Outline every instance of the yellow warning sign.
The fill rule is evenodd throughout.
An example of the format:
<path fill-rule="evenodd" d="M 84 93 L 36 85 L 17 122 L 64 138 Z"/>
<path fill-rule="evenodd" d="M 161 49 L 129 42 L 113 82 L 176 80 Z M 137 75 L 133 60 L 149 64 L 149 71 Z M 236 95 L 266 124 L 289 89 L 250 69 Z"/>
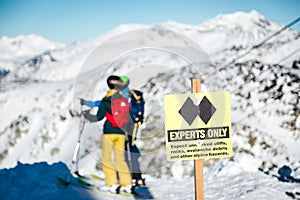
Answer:
<path fill-rule="evenodd" d="M 229 92 L 218 92 L 216 93 L 203 93 L 181 94 L 166 95 L 164 98 L 165 122 L 166 146 L 168 160 L 192 160 L 208 158 L 217 158 L 232 157 L 232 136 L 231 123 L 230 100 L 230 96 Z"/>

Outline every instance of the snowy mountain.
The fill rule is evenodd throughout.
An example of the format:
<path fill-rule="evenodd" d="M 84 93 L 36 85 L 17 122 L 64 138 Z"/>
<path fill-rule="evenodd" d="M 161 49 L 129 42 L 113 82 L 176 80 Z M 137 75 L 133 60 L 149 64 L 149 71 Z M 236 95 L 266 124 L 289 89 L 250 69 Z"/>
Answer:
<path fill-rule="evenodd" d="M 20 35 L 16 37 L 12 38 L 6 36 L 0 37 L 0 53 L 1 51 L 0 60 L 0 69 L 3 73 L 4 69 L 8 72 L 15 69 L 14 67 L 18 66 L 22 63 L 31 58 L 37 56 L 46 51 L 50 51 L 51 50 L 65 47 L 65 45 L 55 42 L 50 41 L 42 37 L 37 35 L 32 34 L 30 35 Z M 0 77 L 1 79 L 1 74 Z"/>
<path fill-rule="evenodd" d="M 296 178 L 299 178 L 300 106 L 300 72 L 299 32 L 289 29 L 234 62 L 230 62 L 247 51 L 273 33 L 281 29 L 283 25 L 270 21 L 255 11 L 247 13 L 240 12 L 218 16 L 201 24 L 194 26 L 171 22 L 150 26 L 134 24 L 120 26 L 97 38 L 84 41 L 79 41 L 71 45 L 64 45 L 48 41 L 36 35 L 20 36 L 15 38 L 1 37 L 0 42 L 0 76 L 0 106 L 1 110 L 0 121 L 0 168 L 14 168 L 18 161 L 25 163 L 34 163 L 44 161 L 51 163 L 61 161 L 71 167 L 72 154 L 77 140 L 79 119 L 78 115 L 79 107 L 77 97 L 92 99 L 102 98 L 106 91 L 105 78 L 111 73 L 128 75 L 131 79 L 132 88 L 138 88 L 145 93 L 147 101 L 147 122 L 141 129 L 137 141 L 143 155 L 141 159 L 142 169 L 148 176 L 158 178 L 173 177 L 177 178 L 190 177 L 193 172 L 192 162 L 167 162 L 165 152 L 163 96 L 172 92 L 185 93 L 190 91 L 189 77 L 199 77 L 199 69 L 204 82 L 203 91 L 231 91 L 234 156 L 230 161 L 205 160 L 206 179 L 212 183 L 214 175 L 219 178 L 224 175 L 225 182 L 235 178 L 236 174 L 225 175 L 239 168 L 239 177 L 249 178 L 253 176 L 259 179 L 265 176 L 257 169 L 259 168 L 272 174 L 277 174 L 278 169 L 284 165 L 290 166 Z M 141 45 L 151 42 L 159 44 L 172 44 L 178 40 L 178 35 L 171 33 L 173 31 L 190 39 L 203 48 L 211 61 L 206 63 L 205 68 L 194 69 L 184 60 L 173 54 L 155 49 L 145 49 L 129 52 L 112 61 L 108 59 L 117 52 L 133 44 L 138 35 L 127 37 L 126 32 L 137 30 L 142 28 L 148 29 L 143 32 Z M 101 152 L 99 147 L 103 121 L 96 124 L 86 124 L 83 134 L 82 142 L 84 148 L 81 152 L 80 173 L 87 174 L 92 172 L 100 173 Z M 260 181 L 258 188 L 254 193 L 244 193 L 237 196 L 229 196 L 225 199 L 238 198 L 245 194 L 248 199 L 263 190 L 265 181 Z M 265 187 L 281 186 L 277 181 L 269 177 Z M 95 54 L 99 45 L 103 45 L 108 50 L 99 55 Z M 233 163 L 226 165 L 226 172 L 218 174 L 219 167 L 224 163 Z M 210 199 L 220 199 L 220 195 L 209 190 Z M 183 45 L 178 51 L 185 52 L 189 47 Z M 236 178 L 236 190 L 240 189 L 237 183 L 244 181 Z M 291 190 L 298 185 L 291 184 L 286 187 Z M 106 42 L 112 38 L 116 38 L 113 44 Z M 252 185 L 247 181 L 246 186 Z M 203 63 L 199 57 L 199 63 Z M 276 199 L 275 195 L 270 199 Z"/>
<path fill-rule="evenodd" d="M 50 41 L 42 37 L 37 35 L 32 34 L 30 35 L 20 35 L 16 37 L 12 38 L 5 36 L 1 37 L 0 42 L 0 49 L 2 53 L 1 53 L 0 57 L 1 61 L 6 60 L 10 61 L 12 60 L 16 61 L 19 60 L 21 61 L 32 57 L 40 54 L 47 50 L 51 50 L 61 48 L 63 48 L 65 45 L 55 42 Z"/>

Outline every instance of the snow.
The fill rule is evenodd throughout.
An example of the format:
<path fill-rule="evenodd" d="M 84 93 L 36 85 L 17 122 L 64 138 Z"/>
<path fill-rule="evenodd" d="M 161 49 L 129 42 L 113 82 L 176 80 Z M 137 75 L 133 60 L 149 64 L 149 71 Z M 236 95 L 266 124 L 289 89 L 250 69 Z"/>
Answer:
<path fill-rule="evenodd" d="M 0 198 L 5 200 L 26 199 L 37 199 L 41 198 L 46 199 L 113 199 L 133 199 L 129 197 L 127 198 L 121 196 L 118 198 L 117 196 L 98 192 L 95 190 L 87 189 L 78 184 L 77 179 L 72 176 L 66 165 L 60 162 L 50 165 L 44 162 L 29 165 L 20 163 L 14 168 L 10 169 L 4 169 L 0 170 L 0 175 L 3 181 L 0 182 Z M 289 183 L 281 182 L 275 177 L 263 173 L 259 171 L 244 171 L 244 166 L 241 166 L 232 160 L 219 161 L 219 162 L 204 174 L 205 191 L 204 195 L 206 200 L 221 199 L 251 199 L 259 197 L 261 200 L 280 199 L 287 199 L 286 192 L 297 193 L 298 183 Z M 194 199 L 194 179 L 190 177 L 182 179 L 175 178 L 163 179 L 158 179 L 147 176 L 147 185 L 152 195 L 156 199 Z M 88 180 L 91 183 L 99 185 L 104 184 L 102 181 Z M 72 182 L 67 186 L 57 180 L 61 178 L 67 182 Z"/>
<path fill-rule="evenodd" d="M 41 163 L 36 163 L 33 165 L 18 163 L 15 169 L 4 169 L 0 171 L 0 175 L 2 180 L 0 183 L 0 199 L 12 200 L 19 199 L 86 199 L 94 199 L 91 194 L 87 191 L 79 187 L 72 186 L 66 187 L 58 181 L 58 177 L 67 179 L 70 175 L 68 168 L 62 163 L 56 163 L 52 165 L 48 165 L 45 161 Z"/>
<path fill-rule="evenodd" d="M 69 46 L 50 41 L 36 35 L 23 35 L 13 38 L 3 36 L 0 40 L 0 109 L 0 171 L 1 175 L 0 190 L 4 190 L 2 175 L 13 186 L 10 192 L 17 195 L 24 195 L 17 189 L 24 187 L 24 191 L 36 190 L 32 195 L 50 195 L 48 197 L 102 199 L 98 195 L 77 187 L 60 188 L 56 182 L 56 176 L 69 174 L 73 151 L 77 142 L 79 118 L 75 113 L 79 111 L 78 97 L 94 100 L 102 98 L 106 90 L 105 77 L 109 74 L 126 75 L 131 78 L 131 87 L 141 89 L 146 97 L 146 109 L 147 123 L 140 128 L 137 142 L 142 151 L 141 166 L 152 194 L 158 199 L 193 199 L 193 164 L 187 161 L 167 162 L 165 152 L 164 130 L 163 95 L 173 93 L 186 93 L 190 87 L 190 77 L 201 77 L 204 82 L 202 91 L 231 91 L 234 155 L 233 160 L 205 161 L 205 191 L 206 199 L 252 199 L 258 196 L 264 199 L 286 199 L 286 191 L 296 192 L 299 186 L 295 183 L 282 183 L 275 178 L 258 170 L 260 168 L 273 175 L 277 174 L 277 170 L 284 165 L 291 166 L 295 178 L 300 176 L 299 150 L 300 134 L 299 99 L 299 69 L 291 69 L 292 63 L 299 60 L 299 32 L 289 29 L 279 35 L 237 61 L 233 64 L 226 66 L 231 60 L 284 26 L 270 21 L 256 11 L 252 11 L 248 13 L 240 12 L 229 14 L 221 14 L 214 18 L 195 26 L 173 22 L 149 26 L 137 24 L 122 25 L 105 34 L 93 39 L 78 41 Z M 103 121 L 95 124 L 87 123 L 83 132 L 79 166 L 81 174 L 95 173 L 103 177 L 100 165 L 101 161 L 100 141 Z M 197 58 L 197 52 L 186 49 L 185 42 L 192 41 L 195 49 L 199 44 L 205 51 L 209 59 L 203 62 L 204 54 Z M 166 44 L 172 44 L 169 51 L 157 48 L 150 49 L 137 47 L 151 45 L 152 41 L 158 47 L 162 47 Z M 43 184 L 52 186 L 33 188 L 39 177 L 44 177 Z M 14 175 L 24 172 L 24 178 L 15 183 Z M 193 68 L 181 55 L 191 58 L 197 68 Z M 29 170 L 37 170 L 33 177 L 29 177 Z M 188 38 L 183 41 L 181 35 Z M 8 73 L 1 74 L 5 69 Z M 44 174 L 49 174 L 49 180 Z M 136 48 L 129 51 L 129 47 Z M 224 70 L 218 70 L 224 66 Z"/>
<path fill-rule="evenodd" d="M 295 126 L 300 129 L 300 116 L 298 116 L 296 121 L 296 125 Z"/>

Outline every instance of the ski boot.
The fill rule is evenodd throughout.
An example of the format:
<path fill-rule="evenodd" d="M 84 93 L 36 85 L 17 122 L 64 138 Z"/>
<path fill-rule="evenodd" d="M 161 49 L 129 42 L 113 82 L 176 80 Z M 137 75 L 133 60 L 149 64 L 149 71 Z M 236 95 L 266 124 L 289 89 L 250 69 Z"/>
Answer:
<path fill-rule="evenodd" d="M 145 181 L 145 179 L 143 178 L 139 179 L 132 179 L 132 185 L 136 187 L 142 187 L 146 186 Z"/>

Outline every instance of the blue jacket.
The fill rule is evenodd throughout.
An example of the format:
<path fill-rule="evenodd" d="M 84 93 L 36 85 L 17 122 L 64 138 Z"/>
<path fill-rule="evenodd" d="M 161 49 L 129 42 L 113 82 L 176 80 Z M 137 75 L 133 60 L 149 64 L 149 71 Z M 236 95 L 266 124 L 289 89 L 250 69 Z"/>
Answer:
<path fill-rule="evenodd" d="M 101 102 L 101 100 L 92 101 L 84 100 L 84 105 L 85 105 L 91 108 L 98 107 L 100 106 Z M 127 87 L 122 90 L 122 94 L 126 97 L 127 101 L 129 99 L 129 95 L 130 91 L 129 87 Z"/>
<path fill-rule="evenodd" d="M 93 101 L 84 100 L 84 105 L 85 105 L 92 108 L 97 107 L 99 107 L 101 103 L 101 100 Z"/>

